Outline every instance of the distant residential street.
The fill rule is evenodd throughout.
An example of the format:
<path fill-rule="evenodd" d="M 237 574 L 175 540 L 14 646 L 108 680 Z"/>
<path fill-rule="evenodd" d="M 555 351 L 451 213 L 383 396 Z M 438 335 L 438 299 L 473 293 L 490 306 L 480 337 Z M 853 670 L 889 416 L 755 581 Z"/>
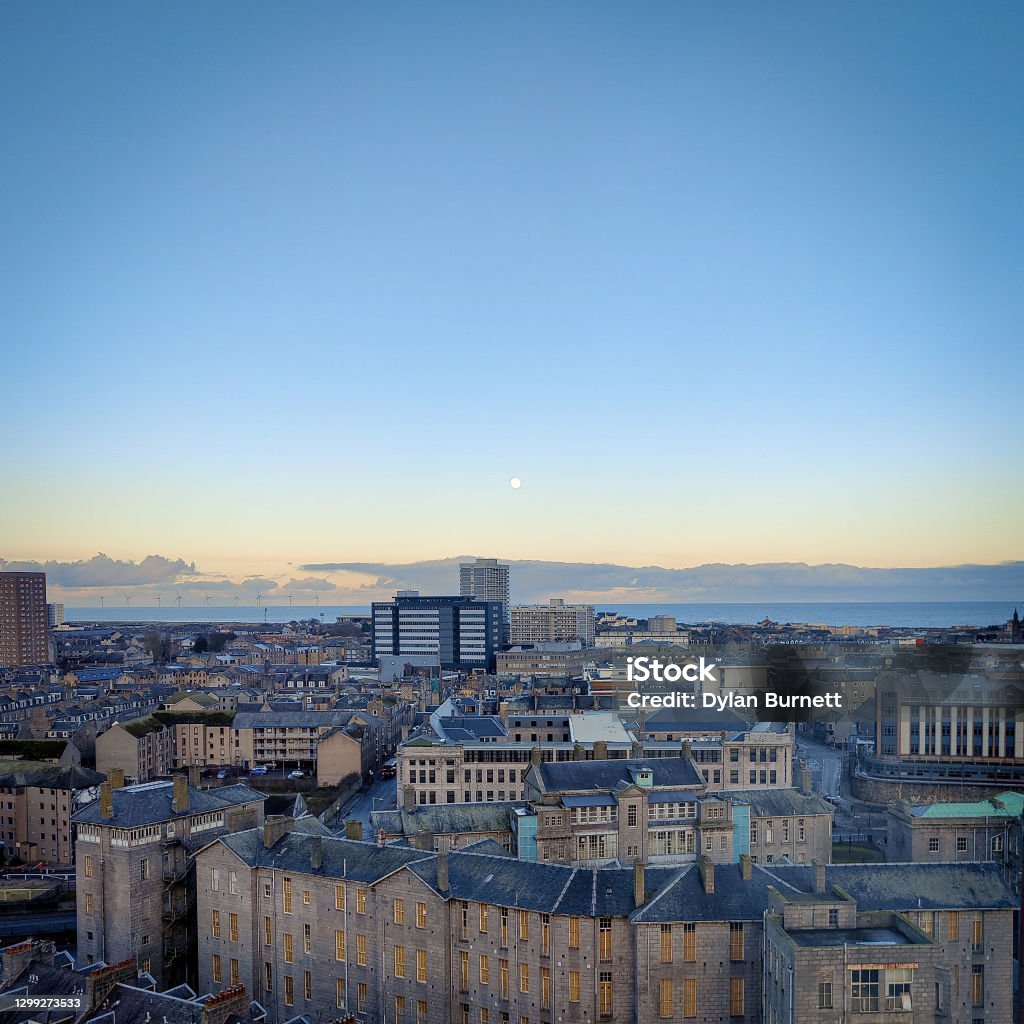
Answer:
<path fill-rule="evenodd" d="M 371 840 L 370 817 L 372 810 L 394 809 L 396 805 L 396 779 L 378 779 L 367 789 L 361 792 L 344 808 L 338 819 L 330 824 L 340 833 L 344 831 L 346 821 L 360 821 L 363 826 L 363 839 Z"/>

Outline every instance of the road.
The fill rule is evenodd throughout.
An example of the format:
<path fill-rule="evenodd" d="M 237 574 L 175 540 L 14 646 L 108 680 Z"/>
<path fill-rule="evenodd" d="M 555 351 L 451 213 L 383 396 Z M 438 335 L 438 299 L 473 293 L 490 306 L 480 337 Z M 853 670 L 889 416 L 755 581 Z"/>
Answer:
<path fill-rule="evenodd" d="M 362 791 L 344 808 L 338 821 L 332 824 L 340 833 L 344 833 L 345 821 L 360 821 L 363 826 L 363 839 L 368 840 L 372 839 L 370 824 L 370 815 L 373 810 L 383 810 L 396 808 L 397 780 L 393 779 L 377 779 L 369 788 Z"/>
<path fill-rule="evenodd" d="M 818 743 L 801 734 L 798 739 L 798 747 L 797 756 L 805 758 L 812 770 L 820 765 L 823 796 L 839 797 L 841 793 L 843 751 L 827 745 Z"/>

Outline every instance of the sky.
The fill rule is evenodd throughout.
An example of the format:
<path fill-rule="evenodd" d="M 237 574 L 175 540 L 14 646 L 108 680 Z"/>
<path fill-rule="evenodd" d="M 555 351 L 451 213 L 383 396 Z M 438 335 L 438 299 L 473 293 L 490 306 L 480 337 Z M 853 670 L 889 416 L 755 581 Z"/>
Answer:
<path fill-rule="evenodd" d="M 159 563 L 172 581 L 305 580 L 304 564 L 411 563 L 473 552 L 507 558 L 681 568 L 712 563 L 802 562 L 914 568 L 1022 559 L 1019 364 L 1024 228 L 1024 8 L 1012 3 L 716 4 L 110 4 L 5 4 L 0 11 L 0 281 L 0 559 L 85 566 L 77 586 L 107 585 L 104 557 L 143 579 Z"/>

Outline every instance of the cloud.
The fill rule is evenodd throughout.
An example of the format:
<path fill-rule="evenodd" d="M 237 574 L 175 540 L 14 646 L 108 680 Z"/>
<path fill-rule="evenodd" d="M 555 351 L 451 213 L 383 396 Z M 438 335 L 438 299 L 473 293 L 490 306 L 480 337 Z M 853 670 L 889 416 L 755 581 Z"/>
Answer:
<path fill-rule="evenodd" d="M 282 590 L 289 591 L 304 591 L 325 592 L 338 589 L 335 584 L 324 578 L 307 577 L 302 579 L 290 579 L 280 585 Z"/>
<path fill-rule="evenodd" d="M 1024 562 L 927 568 L 878 568 L 836 564 L 808 565 L 803 563 L 707 564 L 688 568 L 634 567 L 611 564 L 509 560 L 511 597 L 514 603 L 543 602 L 554 596 L 593 603 L 704 602 L 829 602 L 1014 601 L 1024 594 Z M 299 566 L 303 571 L 360 574 L 364 582 L 340 589 L 365 599 L 371 594 L 386 598 L 399 589 L 415 589 L 428 594 L 457 594 L 459 590 L 458 564 L 475 556 L 458 557 L 405 564 L 353 562 L 324 562 Z"/>
<path fill-rule="evenodd" d="M 71 588 L 87 588 L 117 586 L 130 586 L 172 582 L 196 573 L 195 563 L 187 563 L 181 559 L 169 559 L 159 555 L 149 555 L 138 562 L 115 560 L 101 552 L 89 559 L 72 562 L 49 561 L 45 562 L 10 562 L 0 559 L 0 569 L 7 571 L 41 571 L 47 573 L 47 582 L 59 586 Z"/>

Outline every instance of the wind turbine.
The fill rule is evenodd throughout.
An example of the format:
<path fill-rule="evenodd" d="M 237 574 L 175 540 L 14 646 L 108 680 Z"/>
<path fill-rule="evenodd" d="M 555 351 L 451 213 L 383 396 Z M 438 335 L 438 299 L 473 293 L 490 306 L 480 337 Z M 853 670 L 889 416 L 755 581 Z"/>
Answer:
<path fill-rule="evenodd" d="M 205 595 L 205 601 L 206 607 L 209 607 L 210 603 L 210 596 L 207 592 Z"/>
<path fill-rule="evenodd" d="M 182 596 L 180 592 L 176 591 L 176 601 L 179 612 L 180 611 Z"/>
<path fill-rule="evenodd" d="M 237 607 L 239 603 L 239 597 L 237 593 L 234 596 L 234 603 L 235 607 Z"/>
<path fill-rule="evenodd" d="M 123 595 L 125 602 L 125 608 L 130 607 L 130 596 L 126 593 L 123 594 Z"/>
<path fill-rule="evenodd" d="M 319 592 L 317 592 L 314 596 L 315 604 L 318 609 L 319 607 Z"/>
<path fill-rule="evenodd" d="M 160 594 L 157 594 L 155 600 L 156 598 L 156 604 L 158 608 L 158 610 L 161 606 L 161 601 L 162 599 Z"/>
<path fill-rule="evenodd" d="M 101 609 L 105 608 L 104 607 L 104 602 L 105 598 L 104 595 L 99 595 L 100 605 Z"/>
<path fill-rule="evenodd" d="M 293 603 L 293 596 L 290 592 L 288 596 L 289 602 L 289 607 L 292 607 Z"/>
<path fill-rule="evenodd" d="M 257 592 L 256 599 L 256 606 L 257 608 L 261 607 L 261 604 L 263 597 L 262 593 Z"/>

